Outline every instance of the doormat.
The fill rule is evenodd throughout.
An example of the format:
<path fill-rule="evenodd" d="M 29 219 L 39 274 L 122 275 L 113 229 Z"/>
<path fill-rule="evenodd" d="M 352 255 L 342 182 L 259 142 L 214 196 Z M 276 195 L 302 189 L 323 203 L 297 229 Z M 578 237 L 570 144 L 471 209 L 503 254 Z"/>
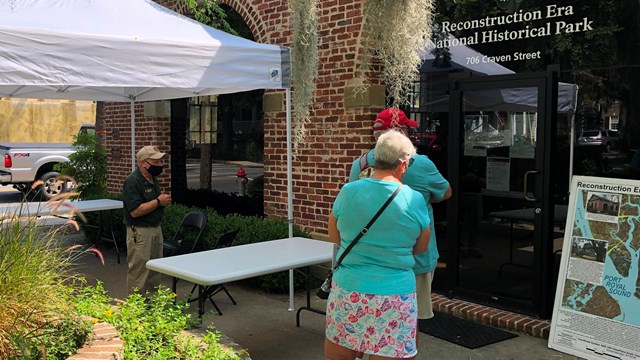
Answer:
<path fill-rule="evenodd" d="M 419 330 L 424 333 L 449 342 L 471 349 L 475 349 L 487 345 L 513 338 L 518 336 L 517 334 L 467 320 L 455 317 L 441 312 L 435 312 L 434 318 L 427 320 L 419 320 Z"/>

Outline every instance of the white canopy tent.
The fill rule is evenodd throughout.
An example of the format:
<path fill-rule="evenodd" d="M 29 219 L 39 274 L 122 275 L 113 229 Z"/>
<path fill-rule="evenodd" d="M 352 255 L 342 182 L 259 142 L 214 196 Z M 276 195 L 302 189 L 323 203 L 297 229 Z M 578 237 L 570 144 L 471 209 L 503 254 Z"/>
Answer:
<path fill-rule="evenodd" d="M 261 44 L 228 34 L 197 22 L 161 6 L 150 0 L 14 0 L 0 2 L 0 97 L 85 100 L 131 102 L 132 168 L 135 168 L 135 131 L 134 102 L 169 99 L 238 92 L 256 89 L 286 89 L 288 207 L 289 237 L 292 237 L 293 222 L 291 170 L 291 109 L 290 102 L 291 72 L 290 49 L 281 46 Z"/>

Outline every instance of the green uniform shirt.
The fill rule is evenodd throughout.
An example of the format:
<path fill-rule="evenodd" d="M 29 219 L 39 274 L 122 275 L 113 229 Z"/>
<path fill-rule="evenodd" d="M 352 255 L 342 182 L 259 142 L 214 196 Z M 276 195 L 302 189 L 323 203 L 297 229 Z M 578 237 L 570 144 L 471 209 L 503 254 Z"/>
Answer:
<path fill-rule="evenodd" d="M 157 199 L 160 194 L 160 188 L 155 177 L 153 179 L 153 184 L 149 183 L 145 177 L 141 173 L 139 169 L 136 169 L 126 178 L 123 189 L 124 217 L 124 225 L 151 226 L 155 226 L 160 224 L 162 220 L 164 208 L 159 206 L 149 214 L 135 218 L 131 217 L 131 212 L 135 211 L 142 203 Z"/>

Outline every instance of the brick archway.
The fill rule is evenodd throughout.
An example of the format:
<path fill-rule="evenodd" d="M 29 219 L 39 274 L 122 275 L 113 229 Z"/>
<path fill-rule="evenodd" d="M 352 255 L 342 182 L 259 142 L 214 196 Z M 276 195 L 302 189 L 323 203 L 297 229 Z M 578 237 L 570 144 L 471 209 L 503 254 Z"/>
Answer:
<path fill-rule="evenodd" d="M 277 44 L 286 46 L 290 44 L 290 30 L 288 14 L 288 5 L 286 0 L 264 0 L 260 1 L 242 0 L 219 0 L 218 5 L 227 5 L 236 11 L 243 19 L 251 31 L 256 42 Z"/>

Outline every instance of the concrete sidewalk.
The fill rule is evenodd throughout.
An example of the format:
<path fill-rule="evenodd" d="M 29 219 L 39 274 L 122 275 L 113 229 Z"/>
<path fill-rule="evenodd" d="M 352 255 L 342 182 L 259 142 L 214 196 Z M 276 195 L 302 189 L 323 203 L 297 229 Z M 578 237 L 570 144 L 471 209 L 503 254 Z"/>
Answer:
<path fill-rule="evenodd" d="M 223 334 L 247 350 L 253 360 L 323 360 L 324 324 L 324 316 L 306 311 L 301 312 L 301 327 L 296 327 L 295 312 L 288 311 L 289 302 L 288 295 L 278 295 L 268 294 L 233 283 L 225 285 L 238 304 L 234 306 L 224 293 L 216 294 L 215 299 L 223 314 L 219 316 L 208 302 L 206 306 L 206 311 L 201 328 L 191 331 L 198 334 L 211 324 Z M 577 358 L 548 348 L 546 340 L 521 334 L 515 338 L 472 350 L 420 333 L 419 353 L 416 359 L 489 359 L 493 360 L 512 359 L 577 359 Z M 122 263 L 117 265 L 115 253 L 110 246 L 103 250 L 105 258 L 105 266 L 100 265 L 96 258 L 88 256 L 82 258 L 78 270 L 91 281 L 96 279 L 102 281 L 110 296 L 116 298 L 126 298 L 126 258 L 122 259 Z M 178 297 L 184 297 L 190 290 L 192 285 L 184 282 L 179 282 Z M 296 293 L 296 308 L 306 303 L 305 292 Z M 324 301 L 312 296 L 312 306 L 321 309 L 326 305 Z M 171 287 L 171 279 L 167 277 L 162 280 L 167 287 Z M 74 241 L 81 242 L 83 236 L 76 236 Z M 194 303 L 189 311 L 196 313 L 196 307 Z"/>

